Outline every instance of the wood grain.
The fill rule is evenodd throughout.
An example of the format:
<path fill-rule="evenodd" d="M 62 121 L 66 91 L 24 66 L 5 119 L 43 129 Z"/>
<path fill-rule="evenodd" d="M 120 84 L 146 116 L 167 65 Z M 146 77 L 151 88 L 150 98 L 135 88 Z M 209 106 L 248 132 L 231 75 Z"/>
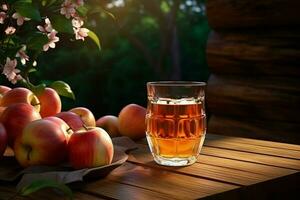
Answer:
<path fill-rule="evenodd" d="M 236 143 L 244 144 L 248 144 L 266 147 L 271 147 L 281 149 L 292 150 L 296 151 L 300 151 L 300 145 L 291 144 L 278 142 L 269 141 L 253 139 L 246 138 L 240 137 L 233 137 L 220 135 L 209 133 L 210 134 L 206 134 L 206 136 L 205 140 L 211 140 L 228 141 Z"/>
<path fill-rule="evenodd" d="M 174 199 L 179 199 L 175 197 L 164 193 L 161 193 L 136 186 L 134 186 L 130 184 L 125 184 L 121 183 L 118 181 L 103 179 L 104 180 L 100 180 L 90 183 L 86 183 L 81 187 L 80 191 L 94 196 L 104 196 L 108 197 L 112 199 L 136 200 L 159 199 L 163 199 L 167 200 L 171 198 Z"/>
<path fill-rule="evenodd" d="M 251 173 L 266 175 L 265 176 L 274 178 L 282 176 L 284 176 L 296 173 L 298 171 L 289 169 L 261 164 L 249 162 L 245 162 L 245 161 L 231 159 L 225 158 L 206 155 L 203 153 L 201 153 L 197 162 L 200 163 L 204 163 L 209 165 L 220 166 L 220 167 L 234 169 L 240 171 L 252 172 Z"/>
<path fill-rule="evenodd" d="M 237 188 L 237 186 L 220 182 L 210 180 L 206 179 L 193 177 L 180 174 L 173 173 L 167 170 L 153 168 L 145 166 L 139 166 L 134 164 L 126 163 L 122 167 L 115 170 L 107 177 L 109 180 L 113 180 L 121 183 L 143 188 L 146 189 L 164 194 L 168 194 L 172 197 L 182 199 L 194 199 L 201 198 L 212 195 L 216 193 L 232 190 Z M 174 192 L 179 191 L 181 192 Z"/>
<path fill-rule="evenodd" d="M 205 144 L 206 146 L 217 147 L 227 149 L 242 151 L 266 155 L 272 155 L 270 156 L 289 158 L 296 159 L 300 160 L 300 151 L 294 150 L 288 149 L 290 150 L 285 149 L 281 149 L 274 147 L 266 147 L 260 146 L 253 144 L 247 144 L 239 143 L 232 141 L 230 141 L 230 137 L 229 139 L 222 139 L 208 140 L 210 139 L 205 140 Z"/>
<path fill-rule="evenodd" d="M 300 160 L 289 159 L 287 158 L 276 157 L 264 155 L 252 153 L 238 151 L 211 147 L 204 146 L 202 149 L 201 153 L 206 154 L 204 155 L 214 156 L 222 158 L 234 159 L 235 160 L 245 161 L 267 165 L 296 170 L 300 170 Z"/>
<path fill-rule="evenodd" d="M 234 32 L 234 31 L 211 32 L 207 44 L 206 53 L 207 61 L 210 71 L 211 72 L 217 74 L 225 74 L 249 76 L 279 76 L 283 77 L 285 76 L 300 78 L 300 59 L 299 61 L 300 53 L 300 31 L 294 30 L 276 30 L 268 31 L 255 29 L 257 30 L 251 30 Z"/>
<path fill-rule="evenodd" d="M 257 77 L 255 78 L 245 77 L 223 76 L 211 75 L 208 82 L 207 89 L 207 99 L 209 111 L 216 115 L 243 117 L 255 119 L 265 119 L 300 123 L 300 117 L 298 117 L 298 111 L 300 103 L 300 79 L 284 78 L 277 78 Z"/>
<path fill-rule="evenodd" d="M 160 168 L 174 172 L 182 174 L 215 180 L 229 183 L 242 186 L 255 184 L 261 182 L 274 178 L 275 174 L 271 174 L 267 172 L 278 168 L 271 167 L 261 168 L 266 170 L 265 171 L 261 170 L 260 173 L 255 173 L 248 168 L 248 170 L 243 170 L 231 167 L 223 167 L 227 163 L 231 163 L 233 160 L 225 159 L 219 159 L 219 163 L 215 158 L 214 162 L 203 162 L 201 158 L 206 156 L 204 155 L 200 155 L 198 159 L 200 162 L 194 164 L 190 166 L 184 167 L 166 167 L 158 165 L 153 161 L 153 157 L 147 152 L 149 152 L 148 148 L 144 145 L 139 145 L 139 149 L 134 151 L 130 154 L 129 161 L 132 162 L 145 165 L 154 168 Z M 284 169 L 286 171 L 282 171 L 280 175 L 285 175 L 294 173 L 297 171 Z M 256 164 L 256 168 L 260 168 L 261 165 Z M 248 164 L 250 163 L 244 163 L 244 166 Z M 276 176 L 280 176 L 277 173 Z"/>
<path fill-rule="evenodd" d="M 292 27 L 296 27 L 300 25 L 300 14 L 298 10 L 300 6 L 300 2 L 297 0 L 268 0 L 260 1 L 244 0 L 240 1 L 234 0 L 209 0 L 206 4 L 207 15 L 210 26 L 215 29 L 245 28 L 269 28 L 278 27 L 278 28 L 287 26 Z"/>
<path fill-rule="evenodd" d="M 211 133 L 215 133 L 221 135 L 241 137 L 248 138 L 258 138 L 262 140 L 269 140 L 273 141 L 289 143 L 300 144 L 300 136 L 299 132 L 300 128 L 300 122 L 287 122 L 271 120 L 263 119 L 257 119 L 254 117 L 238 117 L 227 115 L 220 116 L 216 115 L 212 115 L 208 122 L 208 131 Z M 284 144 L 280 143 L 280 145 L 275 146 L 279 148 L 283 148 Z M 262 143 L 264 146 L 266 143 Z M 286 147 L 292 149 L 292 147 Z M 269 146 L 273 144 L 272 142 Z"/>

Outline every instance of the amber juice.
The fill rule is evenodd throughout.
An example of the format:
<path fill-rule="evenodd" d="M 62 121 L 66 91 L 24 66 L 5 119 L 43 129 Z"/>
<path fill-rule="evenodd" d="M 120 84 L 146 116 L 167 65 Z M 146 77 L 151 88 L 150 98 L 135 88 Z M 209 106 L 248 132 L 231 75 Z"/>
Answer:
<path fill-rule="evenodd" d="M 189 162 L 193 163 L 199 154 L 204 140 L 206 129 L 206 119 L 204 109 L 202 102 L 191 99 L 192 100 L 178 100 L 174 101 L 170 100 L 159 100 L 155 102 L 148 101 L 148 104 L 146 121 L 147 127 L 147 139 L 152 153 L 155 159 L 172 159 L 179 162 L 188 162 L 183 164 L 189 164 Z"/>

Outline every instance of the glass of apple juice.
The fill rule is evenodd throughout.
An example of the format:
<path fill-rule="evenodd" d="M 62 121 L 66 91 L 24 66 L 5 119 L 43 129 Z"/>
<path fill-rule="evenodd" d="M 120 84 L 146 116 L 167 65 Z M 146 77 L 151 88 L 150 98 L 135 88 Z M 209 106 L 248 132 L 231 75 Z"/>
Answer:
<path fill-rule="evenodd" d="M 146 119 L 146 134 L 149 147 L 156 163 L 167 166 L 185 166 L 195 163 L 200 152 L 203 144 L 206 132 L 205 96 L 205 89 L 206 83 L 202 82 L 182 81 L 160 81 L 156 82 L 147 82 L 147 93 L 148 99 Z"/>

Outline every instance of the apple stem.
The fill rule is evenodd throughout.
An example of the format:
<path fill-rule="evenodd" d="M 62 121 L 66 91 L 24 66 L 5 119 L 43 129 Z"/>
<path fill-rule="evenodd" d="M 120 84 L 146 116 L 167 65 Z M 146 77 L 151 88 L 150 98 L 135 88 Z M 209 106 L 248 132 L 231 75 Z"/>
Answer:
<path fill-rule="evenodd" d="M 32 148 L 30 147 L 28 147 L 27 159 L 29 162 L 30 158 L 30 154 L 32 150 Z"/>
<path fill-rule="evenodd" d="M 88 131 L 88 129 L 86 125 L 84 123 L 83 126 L 86 131 Z"/>
<path fill-rule="evenodd" d="M 34 106 L 41 105 L 40 101 L 39 103 L 33 104 L 31 105 Z"/>

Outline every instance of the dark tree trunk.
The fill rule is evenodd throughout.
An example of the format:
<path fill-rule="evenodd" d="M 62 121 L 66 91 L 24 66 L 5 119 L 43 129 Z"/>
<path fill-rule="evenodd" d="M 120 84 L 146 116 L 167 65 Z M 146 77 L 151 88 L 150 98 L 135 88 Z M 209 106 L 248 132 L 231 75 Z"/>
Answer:
<path fill-rule="evenodd" d="M 180 56 L 180 49 L 178 35 L 177 31 L 177 27 L 175 26 L 174 26 L 172 34 L 172 45 L 171 50 L 172 66 L 172 70 L 170 79 L 173 80 L 181 80 L 181 73 Z"/>

